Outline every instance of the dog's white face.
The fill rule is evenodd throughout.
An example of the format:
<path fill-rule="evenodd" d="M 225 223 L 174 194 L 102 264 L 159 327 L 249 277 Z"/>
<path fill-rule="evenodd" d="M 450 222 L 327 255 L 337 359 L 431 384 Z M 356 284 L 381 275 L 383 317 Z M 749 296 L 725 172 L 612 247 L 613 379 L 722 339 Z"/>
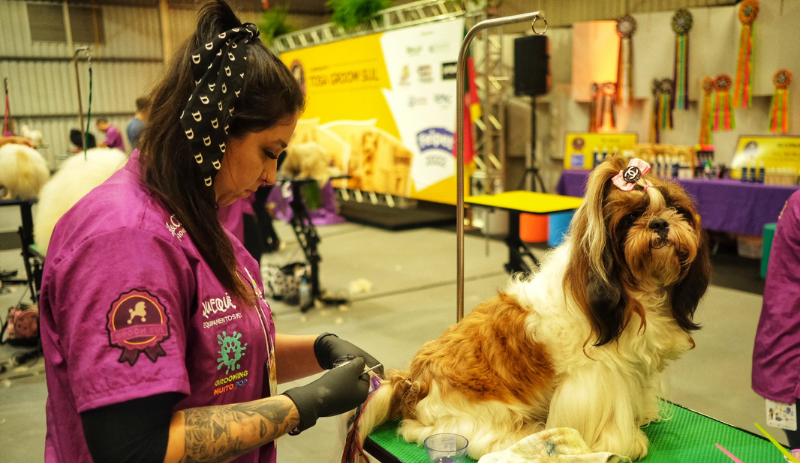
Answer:
<path fill-rule="evenodd" d="M 671 296 L 673 315 L 681 327 L 688 331 L 699 328 L 692 320 L 693 313 L 710 280 L 710 266 L 707 248 L 693 202 L 676 183 L 662 181 L 648 174 L 632 191 L 623 191 L 613 184 L 612 178 L 625 168 L 622 158 L 611 158 L 597 167 L 590 177 L 585 202 L 576 214 L 571 231 L 572 254 L 564 285 L 591 320 L 599 345 L 612 341 L 620 334 L 633 311 L 645 318 L 642 307 L 636 300 L 636 294 L 666 292 Z"/>

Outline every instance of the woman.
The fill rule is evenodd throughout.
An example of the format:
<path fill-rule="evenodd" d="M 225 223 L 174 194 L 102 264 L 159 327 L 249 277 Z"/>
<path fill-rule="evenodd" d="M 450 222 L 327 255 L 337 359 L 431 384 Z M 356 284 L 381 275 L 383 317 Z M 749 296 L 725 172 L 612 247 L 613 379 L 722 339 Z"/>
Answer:
<path fill-rule="evenodd" d="M 362 370 L 379 362 L 365 352 L 334 335 L 308 336 L 276 335 L 269 307 L 262 298 L 257 264 L 238 241 L 229 239 L 217 219 L 216 210 L 275 180 L 277 158 L 289 141 L 305 100 L 290 71 L 258 41 L 255 25 L 242 25 L 222 0 L 202 8 L 195 35 L 182 47 L 152 97 L 151 120 L 127 166 L 76 204 L 57 224 L 50 245 L 41 294 L 41 320 L 48 384 L 46 462 L 197 462 L 202 461 L 275 462 L 274 438 L 313 426 L 319 417 L 336 415 L 355 408 L 367 398 L 369 378 Z M 357 358 L 308 385 L 277 394 L 275 385 L 329 369 L 338 357 L 350 354 Z"/>

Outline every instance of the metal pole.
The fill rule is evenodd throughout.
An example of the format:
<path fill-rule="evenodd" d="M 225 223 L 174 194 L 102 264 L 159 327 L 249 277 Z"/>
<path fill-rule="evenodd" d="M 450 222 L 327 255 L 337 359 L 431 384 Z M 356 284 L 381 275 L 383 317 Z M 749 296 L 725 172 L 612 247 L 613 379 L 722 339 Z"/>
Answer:
<path fill-rule="evenodd" d="M 75 73 L 77 89 L 78 102 L 79 112 L 78 110 L 79 124 L 79 128 L 81 135 L 81 140 L 85 145 L 85 136 L 82 109 L 81 88 L 80 83 L 78 63 L 78 56 L 81 52 L 88 51 L 88 47 L 83 46 L 76 49 L 73 56 L 73 61 Z"/>
<path fill-rule="evenodd" d="M 532 21 L 531 26 L 534 33 L 541 36 L 547 31 L 547 24 L 543 11 L 535 12 L 482 21 L 470 29 L 462 43 L 458 59 L 457 80 L 457 123 L 456 127 L 457 135 L 457 322 L 464 317 L 464 159 L 463 155 L 464 143 L 464 87 L 466 56 L 472 41 L 481 30 L 527 21 Z M 545 29 L 540 32 L 535 29 L 535 22 L 540 19 L 545 22 Z"/>

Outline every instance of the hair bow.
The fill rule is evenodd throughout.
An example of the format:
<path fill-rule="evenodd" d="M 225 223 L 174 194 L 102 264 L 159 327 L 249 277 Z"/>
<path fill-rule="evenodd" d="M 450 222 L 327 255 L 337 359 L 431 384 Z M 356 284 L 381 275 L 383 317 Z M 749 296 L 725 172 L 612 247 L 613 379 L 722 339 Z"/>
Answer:
<path fill-rule="evenodd" d="M 650 164 L 643 160 L 636 158 L 630 160 L 627 167 L 612 178 L 613 184 L 623 191 L 632 191 L 634 187 L 640 180 L 651 168 Z M 649 185 L 643 181 L 641 184 L 646 191 Z"/>

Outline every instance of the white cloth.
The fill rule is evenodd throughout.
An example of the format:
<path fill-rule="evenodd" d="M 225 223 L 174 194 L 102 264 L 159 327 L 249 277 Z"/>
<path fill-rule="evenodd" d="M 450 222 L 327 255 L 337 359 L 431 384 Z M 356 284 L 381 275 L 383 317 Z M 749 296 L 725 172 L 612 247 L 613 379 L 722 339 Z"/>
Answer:
<path fill-rule="evenodd" d="M 616 455 L 606 452 L 593 453 L 576 430 L 569 428 L 552 428 L 526 437 L 504 451 L 494 452 L 483 456 L 478 463 L 631 463 L 629 458 Z"/>

